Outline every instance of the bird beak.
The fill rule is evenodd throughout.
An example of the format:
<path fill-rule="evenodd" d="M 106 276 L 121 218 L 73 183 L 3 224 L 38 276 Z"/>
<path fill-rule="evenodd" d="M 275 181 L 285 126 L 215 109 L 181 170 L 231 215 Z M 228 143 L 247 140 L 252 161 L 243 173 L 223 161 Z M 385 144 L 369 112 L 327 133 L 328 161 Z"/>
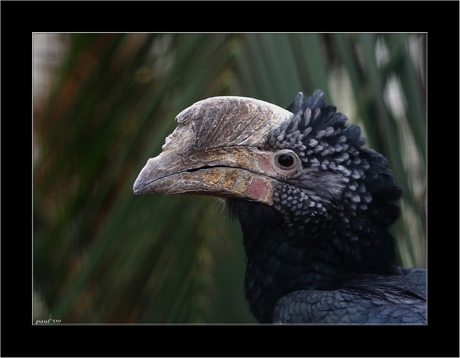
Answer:
<path fill-rule="evenodd" d="M 272 153 L 261 149 L 271 129 L 281 121 L 291 117 L 292 113 L 270 103 L 243 97 L 214 97 L 196 103 L 183 111 L 176 118 L 178 125 L 174 132 L 167 138 L 161 154 L 148 160 L 132 187 L 135 194 L 161 193 L 170 194 L 186 193 L 238 198 L 265 203 L 271 205 L 273 201 L 273 188 L 276 184 L 270 164 Z"/>

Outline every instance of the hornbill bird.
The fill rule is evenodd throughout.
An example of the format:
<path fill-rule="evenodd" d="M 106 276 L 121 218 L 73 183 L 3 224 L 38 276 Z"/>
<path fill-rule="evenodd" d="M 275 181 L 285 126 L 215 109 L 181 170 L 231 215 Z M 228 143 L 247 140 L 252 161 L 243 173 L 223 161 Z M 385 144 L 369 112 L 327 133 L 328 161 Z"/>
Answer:
<path fill-rule="evenodd" d="M 426 270 L 394 266 L 395 241 L 388 228 L 401 214 L 395 202 L 402 197 L 402 189 L 395 185 L 392 173 L 387 167 L 387 160 L 380 154 L 363 146 L 365 142 L 357 125 L 346 125 L 347 117 L 325 102 L 322 90 L 316 90 L 310 98 L 299 93 L 287 109 L 253 98 L 230 96 L 208 98 L 194 104 L 177 115 L 177 128 L 167 137 L 161 154 L 148 160 L 135 182 L 133 189 L 135 194 L 159 193 L 172 194 L 186 193 L 216 196 L 224 199 L 231 216 L 238 219 L 241 225 L 247 258 L 244 292 L 252 313 L 260 323 L 269 323 L 402 324 L 426 324 Z"/>

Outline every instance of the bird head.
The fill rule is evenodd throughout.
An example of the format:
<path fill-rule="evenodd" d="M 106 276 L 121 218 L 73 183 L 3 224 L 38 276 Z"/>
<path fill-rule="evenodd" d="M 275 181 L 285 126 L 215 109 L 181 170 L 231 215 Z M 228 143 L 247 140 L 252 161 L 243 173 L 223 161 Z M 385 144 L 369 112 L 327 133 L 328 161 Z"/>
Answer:
<path fill-rule="evenodd" d="M 261 202 L 269 205 L 273 205 L 273 189 L 277 179 L 289 172 L 282 167 L 279 170 L 275 162 L 280 155 L 275 152 L 263 149 L 268 135 L 274 126 L 292 117 L 291 112 L 269 103 L 250 98 L 240 97 L 213 97 L 196 103 L 176 116 L 177 127 L 173 133 L 167 137 L 161 154 L 149 160 L 139 175 L 134 185 L 134 194 L 140 194 L 161 192 L 167 194 L 192 193 L 222 197 L 232 197 Z"/>
<path fill-rule="evenodd" d="M 318 90 L 309 98 L 299 93 L 287 110 L 260 100 L 243 97 L 215 97 L 197 102 L 176 116 L 177 127 L 173 133 L 167 137 L 161 154 L 148 160 L 135 182 L 133 189 L 135 194 L 160 193 L 172 194 L 187 193 L 239 199 L 263 204 L 274 208 L 290 222 L 301 221 L 306 223 L 336 216 L 348 223 L 348 216 L 367 211 L 375 195 L 387 194 L 389 201 L 398 199 L 402 193 L 394 188 L 391 171 L 386 168 L 386 159 L 374 151 L 363 148 L 365 141 L 358 126 L 346 124 L 347 117 L 336 111 L 335 107 L 325 103 L 322 91 Z M 388 223 L 395 221 L 391 214 Z"/>

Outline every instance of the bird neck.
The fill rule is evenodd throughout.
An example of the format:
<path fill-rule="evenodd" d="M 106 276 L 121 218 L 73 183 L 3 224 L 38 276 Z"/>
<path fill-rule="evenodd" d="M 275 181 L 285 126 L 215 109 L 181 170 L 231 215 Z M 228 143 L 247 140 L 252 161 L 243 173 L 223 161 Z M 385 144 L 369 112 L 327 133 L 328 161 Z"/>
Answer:
<path fill-rule="evenodd" d="M 363 273 L 390 274 L 394 255 L 394 240 L 386 230 L 379 230 L 371 225 L 354 225 L 351 221 L 346 229 L 338 228 L 336 222 L 325 222 L 321 228 L 315 226 L 287 224 L 284 217 L 272 207 L 262 204 L 230 199 L 227 203 L 231 216 L 239 218 L 247 257 L 247 264 L 245 280 L 245 295 L 254 316 L 261 322 L 272 322 L 273 311 L 276 301 L 285 294 L 298 290 L 313 289 L 334 289 L 339 281 L 356 274 Z M 349 230 L 354 226 L 354 231 Z"/>

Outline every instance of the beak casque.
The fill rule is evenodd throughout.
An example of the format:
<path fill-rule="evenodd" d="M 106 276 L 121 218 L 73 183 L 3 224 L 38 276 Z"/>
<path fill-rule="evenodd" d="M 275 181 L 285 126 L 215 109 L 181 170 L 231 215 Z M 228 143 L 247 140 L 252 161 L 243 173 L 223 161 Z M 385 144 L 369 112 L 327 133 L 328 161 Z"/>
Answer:
<path fill-rule="evenodd" d="M 213 97 L 196 103 L 175 116 L 178 126 L 172 134 L 167 137 L 161 154 L 148 160 L 132 187 L 135 194 L 162 193 L 169 194 L 190 193 L 223 197 L 232 197 L 261 202 L 270 205 L 272 204 L 273 186 L 275 182 L 269 161 L 272 156 L 263 147 L 270 130 L 276 125 L 292 116 L 292 113 L 282 108 L 266 102 L 246 97 Z"/>

